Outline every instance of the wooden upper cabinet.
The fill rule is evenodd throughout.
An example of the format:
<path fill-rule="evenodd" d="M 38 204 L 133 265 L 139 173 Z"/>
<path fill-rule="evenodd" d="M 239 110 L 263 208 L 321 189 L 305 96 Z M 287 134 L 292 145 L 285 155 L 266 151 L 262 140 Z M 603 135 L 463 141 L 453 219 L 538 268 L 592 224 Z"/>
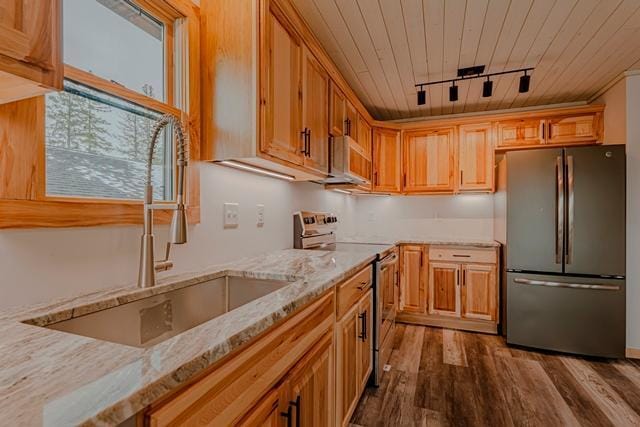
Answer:
<path fill-rule="evenodd" d="M 333 332 L 325 336 L 298 364 L 292 371 L 286 382 L 288 405 L 284 412 L 287 416 L 280 418 L 286 422 L 288 417 L 292 417 L 289 425 L 304 426 L 319 426 L 327 427 L 335 425 L 334 414 L 334 404 L 335 400 L 334 387 L 335 366 L 334 361 L 335 350 L 333 343 Z"/>
<path fill-rule="evenodd" d="M 400 131 L 376 128 L 373 130 L 373 151 L 372 155 L 373 165 L 372 191 L 399 193 L 401 190 L 401 154 Z"/>
<path fill-rule="evenodd" d="M 406 133 L 403 142 L 403 166 L 404 176 L 403 191 L 408 192 L 453 192 L 455 185 L 454 177 L 455 167 L 455 129 L 451 128 L 439 129 Z"/>
<path fill-rule="evenodd" d="M 458 190 L 462 192 L 467 191 L 493 191 L 494 185 L 494 169 L 493 165 L 494 159 L 492 128 L 490 123 L 485 124 L 471 125 L 464 125 L 459 127 L 459 141 L 458 156 L 459 173 Z"/>
<path fill-rule="evenodd" d="M 372 303 L 373 295 L 371 289 L 361 301 L 359 307 L 359 332 L 358 334 L 360 350 L 359 374 L 358 377 L 360 390 L 364 390 L 369 377 L 372 371 L 373 341 L 373 316 Z"/>
<path fill-rule="evenodd" d="M 329 131 L 332 136 L 337 137 L 344 135 L 346 128 L 346 98 L 340 89 L 331 81 L 329 98 L 330 112 Z"/>
<path fill-rule="evenodd" d="M 266 32 L 267 60 L 264 79 L 267 85 L 266 95 L 266 105 L 265 130 L 261 146 L 262 151 L 269 155 L 295 164 L 302 165 L 304 161 L 304 137 L 302 133 L 301 118 L 302 103 L 301 88 L 301 63 L 302 47 L 300 39 L 284 24 L 282 19 L 270 8 L 266 20 Z"/>
<path fill-rule="evenodd" d="M 496 269 L 495 265 L 471 264 L 464 264 L 462 267 L 462 317 L 473 319 L 492 320 L 497 320 L 497 294 Z"/>
<path fill-rule="evenodd" d="M 592 114 L 572 115 L 555 117 L 548 119 L 547 124 L 546 140 L 548 144 L 564 144 L 579 143 L 602 142 L 602 113 L 594 113 Z"/>
<path fill-rule="evenodd" d="M 304 165 L 309 168 L 324 173 L 328 172 L 328 143 L 329 136 L 327 126 L 329 107 L 329 78 L 325 70 L 308 49 L 304 47 L 302 64 L 303 70 L 302 104 L 303 130 L 307 134 L 303 136 Z"/>
<path fill-rule="evenodd" d="M 501 121 L 497 123 L 497 147 L 502 148 L 516 148 L 524 146 L 529 146 L 543 144 L 545 140 L 545 121 L 540 119 L 520 119 L 516 120 Z"/>
<path fill-rule="evenodd" d="M 52 90 L 61 90 L 63 86 L 63 76 L 64 72 L 62 62 L 61 0 L 12 0 L 3 2 L 0 6 L 0 103 L 5 103 L 40 95 Z"/>
<path fill-rule="evenodd" d="M 425 288 L 426 276 L 425 272 L 426 260 L 426 251 L 424 245 L 402 245 L 400 252 L 401 259 L 400 264 L 401 268 L 400 277 L 399 311 L 415 313 L 424 313 L 426 309 L 426 299 Z"/>
<path fill-rule="evenodd" d="M 372 128 L 364 118 L 359 113 L 357 116 L 357 132 L 356 139 L 358 143 L 362 149 L 365 155 L 369 158 L 371 157 L 372 143 Z"/>
<path fill-rule="evenodd" d="M 358 113 L 355 107 L 347 100 L 345 103 L 345 119 L 346 121 L 344 134 L 348 135 L 357 140 L 357 129 Z"/>
<path fill-rule="evenodd" d="M 429 314 L 436 314 L 449 316 L 460 317 L 461 309 L 459 284 L 460 286 L 460 280 L 461 264 L 437 262 L 431 261 L 429 264 L 429 277 L 428 282 L 429 296 Z"/>

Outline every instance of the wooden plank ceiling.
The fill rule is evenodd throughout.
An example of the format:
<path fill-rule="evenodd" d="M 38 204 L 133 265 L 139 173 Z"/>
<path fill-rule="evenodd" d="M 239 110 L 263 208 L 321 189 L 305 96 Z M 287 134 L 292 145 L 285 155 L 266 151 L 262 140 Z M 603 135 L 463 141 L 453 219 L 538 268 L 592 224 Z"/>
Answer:
<path fill-rule="evenodd" d="M 624 71 L 640 67 L 640 0 L 292 0 L 313 31 L 374 118 L 385 120 L 512 108 L 587 100 Z M 414 84 L 453 78 L 458 68 L 485 64 L 488 72 L 497 72 L 513 68 L 533 67 L 530 92 L 518 94 L 518 75 L 507 75 L 494 78 L 493 97 L 481 97 L 482 80 L 474 80 L 459 83 L 459 101 L 449 102 L 447 85 L 430 86 L 427 91 L 427 103 L 423 106 L 417 106 Z"/>

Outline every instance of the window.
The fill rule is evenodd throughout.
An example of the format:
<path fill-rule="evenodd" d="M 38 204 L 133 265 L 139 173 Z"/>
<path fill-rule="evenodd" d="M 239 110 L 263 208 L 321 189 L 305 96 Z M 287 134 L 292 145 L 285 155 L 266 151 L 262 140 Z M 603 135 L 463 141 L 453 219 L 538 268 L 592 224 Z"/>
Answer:
<path fill-rule="evenodd" d="M 162 21 L 128 0 L 63 0 L 63 38 L 65 70 L 64 92 L 46 95 L 45 138 L 46 162 L 46 195 L 53 197 L 75 197 L 117 199 L 143 199 L 148 148 L 153 122 L 165 112 L 175 113 L 173 103 L 172 59 L 173 24 L 170 20 Z M 173 200 L 174 157 L 170 130 L 164 132 L 155 149 L 152 178 L 156 200 Z"/>

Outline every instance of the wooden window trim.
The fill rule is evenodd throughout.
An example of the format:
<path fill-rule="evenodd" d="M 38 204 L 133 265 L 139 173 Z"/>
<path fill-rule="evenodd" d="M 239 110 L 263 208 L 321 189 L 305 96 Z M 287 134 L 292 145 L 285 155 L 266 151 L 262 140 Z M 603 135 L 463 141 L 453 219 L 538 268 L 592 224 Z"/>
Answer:
<path fill-rule="evenodd" d="M 76 197 L 46 196 L 45 155 L 45 106 L 44 97 L 40 96 L 25 100 L 0 106 L 0 229 L 16 228 L 98 226 L 140 224 L 143 220 L 142 200 L 97 199 Z M 197 162 L 200 157 L 200 8 L 190 0 L 134 0 L 142 7 L 180 31 L 179 40 L 182 47 L 182 55 L 178 58 L 168 55 L 171 61 L 182 61 L 183 80 L 170 86 L 175 88 L 167 92 L 167 103 L 155 100 L 137 92 L 114 84 L 71 66 L 65 65 L 65 77 L 90 85 L 124 99 L 153 109 L 178 115 L 184 123 L 189 135 L 189 158 L 187 198 L 187 211 L 189 223 L 194 224 L 200 222 L 200 180 Z M 170 211 L 158 211 L 153 215 L 158 223 L 169 223 L 171 215 Z M 167 81 L 174 81 L 174 73 L 167 74 Z M 179 102 L 175 102 L 175 94 L 183 94 Z M 182 105 L 182 110 L 170 105 Z"/>

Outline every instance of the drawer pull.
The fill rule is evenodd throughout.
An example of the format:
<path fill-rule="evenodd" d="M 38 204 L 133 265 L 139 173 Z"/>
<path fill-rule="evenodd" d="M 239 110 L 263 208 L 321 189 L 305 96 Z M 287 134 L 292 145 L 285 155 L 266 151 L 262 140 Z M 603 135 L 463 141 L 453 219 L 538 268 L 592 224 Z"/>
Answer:
<path fill-rule="evenodd" d="M 466 255 L 456 254 L 451 255 L 454 257 L 461 258 L 469 258 L 472 256 L 470 255 Z"/>
<path fill-rule="evenodd" d="M 369 288 L 370 287 L 370 283 L 366 281 L 362 281 L 364 282 L 360 282 L 360 286 L 358 286 L 358 289 L 362 291 Z"/>

